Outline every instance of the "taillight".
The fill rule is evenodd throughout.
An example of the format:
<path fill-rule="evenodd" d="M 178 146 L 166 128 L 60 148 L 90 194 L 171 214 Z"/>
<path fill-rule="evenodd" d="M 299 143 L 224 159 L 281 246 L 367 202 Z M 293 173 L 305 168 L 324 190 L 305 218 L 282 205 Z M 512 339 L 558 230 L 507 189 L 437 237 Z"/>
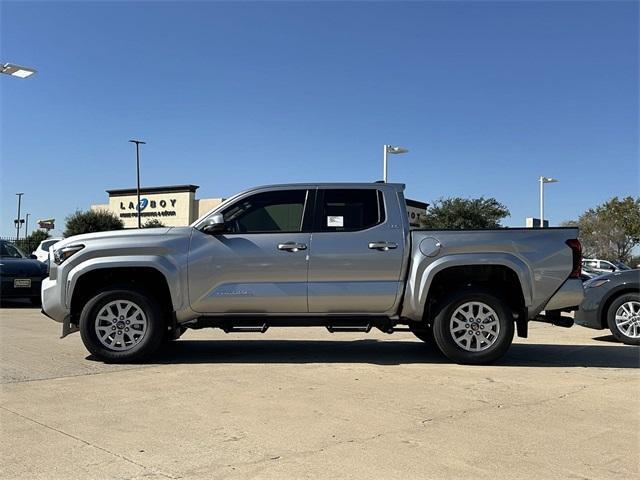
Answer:
<path fill-rule="evenodd" d="M 571 273 L 569 278 L 580 278 L 581 274 L 582 256 L 582 249 L 580 241 L 576 239 L 571 239 L 566 241 L 566 244 L 571 248 L 573 255 L 573 264 Z"/>

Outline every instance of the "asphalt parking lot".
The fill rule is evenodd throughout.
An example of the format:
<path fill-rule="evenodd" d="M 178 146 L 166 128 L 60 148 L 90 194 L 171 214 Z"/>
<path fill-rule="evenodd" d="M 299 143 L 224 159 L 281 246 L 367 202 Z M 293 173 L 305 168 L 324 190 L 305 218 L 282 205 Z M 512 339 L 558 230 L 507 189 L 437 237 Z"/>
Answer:
<path fill-rule="evenodd" d="M 478 479 L 545 478 L 638 478 L 640 445 L 640 349 L 616 343 L 606 332 L 532 324 L 529 340 L 518 339 L 507 356 L 498 365 L 473 367 L 450 364 L 432 347 L 407 334 L 330 334 L 321 328 L 273 329 L 265 334 L 226 334 L 214 330 L 189 331 L 151 365 L 107 365 L 89 358 L 77 333 L 61 341 L 59 326 L 32 308 L 5 308 L 0 311 L 1 380 L 0 413 L 2 435 L 0 468 L 1 478 L 236 479 L 368 478 L 383 479 L 470 478 Z"/>

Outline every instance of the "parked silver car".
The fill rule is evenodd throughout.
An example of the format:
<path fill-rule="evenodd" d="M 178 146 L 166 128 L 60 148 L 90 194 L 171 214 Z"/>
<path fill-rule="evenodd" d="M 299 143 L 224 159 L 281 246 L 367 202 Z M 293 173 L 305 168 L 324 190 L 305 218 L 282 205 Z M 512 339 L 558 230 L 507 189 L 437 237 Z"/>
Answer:
<path fill-rule="evenodd" d="M 511 344 L 515 328 L 520 336 L 527 336 L 528 321 L 536 318 L 567 326 L 574 322 L 561 316 L 562 311 L 575 310 L 584 297 L 580 275 L 580 246 L 575 228 L 515 229 L 453 231 L 410 230 L 402 184 L 368 184 L 309 184 L 268 186 L 248 190 L 227 200 L 189 227 L 106 232 L 67 238 L 54 246 L 49 278 L 44 281 L 42 292 L 44 313 L 63 324 L 63 336 L 79 329 L 86 348 L 100 359 L 126 362 L 143 358 L 153 353 L 164 339 L 176 338 L 187 328 L 217 327 L 227 332 L 264 331 L 273 326 L 324 326 L 332 332 L 369 331 L 373 326 L 389 333 L 408 329 L 422 339 L 432 341 L 452 360 L 463 363 L 487 363 L 501 357 Z M 538 317 L 544 309 L 547 317 Z"/>

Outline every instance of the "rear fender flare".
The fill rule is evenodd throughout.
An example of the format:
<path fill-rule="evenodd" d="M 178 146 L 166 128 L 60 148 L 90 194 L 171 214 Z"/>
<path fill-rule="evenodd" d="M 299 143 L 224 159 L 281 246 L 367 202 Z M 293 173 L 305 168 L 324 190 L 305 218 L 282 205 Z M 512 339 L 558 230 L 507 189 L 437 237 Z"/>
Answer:
<path fill-rule="evenodd" d="M 427 264 L 424 257 L 417 259 L 412 266 L 409 275 L 405 295 L 403 316 L 416 321 L 422 320 L 424 310 L 430 287 L 436 275 L 448 268 L 454 267 L 479 265 L 484 266 L 504 266 L 515 272 L 520 282 L 520 286 L 526 307 L 532 305 L 532 280 L 530 270 L 524 262 L 516 256 L 506 253 L 474 253 L 470 254 L 463 254 L 447 255 Z"/>

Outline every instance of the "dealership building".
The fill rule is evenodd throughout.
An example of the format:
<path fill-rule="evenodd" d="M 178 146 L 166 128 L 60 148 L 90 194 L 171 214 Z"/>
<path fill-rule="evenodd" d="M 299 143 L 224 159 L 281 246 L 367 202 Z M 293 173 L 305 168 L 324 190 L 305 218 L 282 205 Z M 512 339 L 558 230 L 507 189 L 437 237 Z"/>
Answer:
<path fill-rule="evenodd" d="M 143 225 L 150 220 L 157 220 L 166 226 L 185 226 L 191 224 L 198 218 L 218 205 L 225 199 L 217 198 L 196 199 L 197 185 L 188 185 L 180 185 L 140 188 L 141 221 Z M 124 189 L 107 190 L 108 198 L 108 203 L 92 205 L 91 210 L 105 210 L 114 214 L 124 222 L 125 228 L 137 228 L 137 190 L 134 188 Z M 421 218 L 425 215 L 428 204 L 407 199 L 407 211 L 411 227 L 415 228 L 419 227 Z"/>
<path fill-rule="evenodd" d="M 218 198 L 196 199 L 197 185 L 175 185 L 173 186 L 147 187 L 140 189 L 140 203 L 142 224 L 154 219 L 167 226 L 185 226 L 190 224 L 202 215 L 221 203 L 224 199 Z M 125 228 L 134 228 L 138 227 L 137 216 L 137 189 L 123 189 L 107 190 L 108 198 L 108 203 L 92 205 L 91 210 L 105 210 L 114 214 L 124 222 Z"/>

